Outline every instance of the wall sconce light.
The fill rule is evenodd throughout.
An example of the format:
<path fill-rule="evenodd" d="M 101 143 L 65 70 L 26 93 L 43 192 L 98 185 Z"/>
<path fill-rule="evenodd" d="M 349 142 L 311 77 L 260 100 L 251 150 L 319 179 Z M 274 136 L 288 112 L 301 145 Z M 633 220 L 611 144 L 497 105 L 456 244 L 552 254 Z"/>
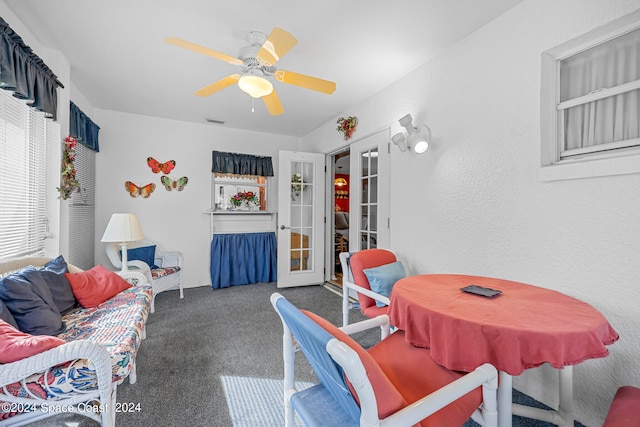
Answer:
<path fill-rule="evenodd" d="M 415 152 L 419 154 L 426 152 L 428 150 L 431 139 L 431 132 L 429 127 L 423 124 L 416 127 L 413 126 L 412 122 L 412 118 L 410 114 L 408 114 L 399 120 L 399 123 L 406 129 L 407 133 L 406 138 L 402 131 L 396 134 L 392 137 L 392 142 L 397 145 L 401 152 L 405 152 L 412 147 Z"/>

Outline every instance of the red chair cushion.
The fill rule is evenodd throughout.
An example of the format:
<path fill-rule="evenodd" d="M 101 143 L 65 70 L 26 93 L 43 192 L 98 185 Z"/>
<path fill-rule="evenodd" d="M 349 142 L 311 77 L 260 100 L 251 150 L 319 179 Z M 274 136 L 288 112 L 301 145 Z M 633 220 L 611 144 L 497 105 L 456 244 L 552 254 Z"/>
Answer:
<path fill-rule="evenodd" d="M 348 335 L 343 332 L 334 325 L 323 318 L 313 313 L 304 310 L 300 310 L 336 338 L 346 344 L 357 353 L 361 360 L 367 374 L 367 376 L 372 385 L 378 406 L 378 414 L 379 418 L 384 418 L 406 406 L 407 402 L 389 380 L 370 354 Z M 357 395 L 348 380 L 346 380 L 355 399 L 359 402 Z"/>
<path fill-rule="evenodd" d="M 364 271 L 365 269 L 372 268 L 398 261 L 392 251 L 376 248 L 363 250 L 355 253 L 349 258 L 349 262 L 355 284 L 367 289 L 371 289 L 369 282 Z M 388 307 L 377 307 L 374 299 L 358 293 L 358 297 L 361 309 L 364 315 L 370 318 L 376 317 L 381 314 L 386 314 Z"/>
<path fill-rule="evenodd" d="M 629 386 L 625 386 L 618 389 L 605 421 L 603 427 L 640 427 L 640 388 Z"/>
<path fill-rule="evenodd" d="M 431 357 L 428 349 L 415 347 L 407 343 L 405 339 L 404 331 L 398 330 L 368 350 L 370 354 L 389 380 L 409 404 L 413 403 L 427 395 L 462 377 L 464 373 L 449 370 L 437 364 Z M 445 427 L 464 424 L 481 403 L 482 399 L 482 390 L 480 386 L 477 389 L 444 407 L 420 423 L 421 427 L 434 426 Z"/>
<path fill-rule="evenodd" d="M 464 373 L 451 371 L 437 364 L 431 359 L 429 350 L 412 346 L 405 341 L 404 332 L 399 330 L 390 335 L 367 351 L 349 336 L 328 321 L 313 313 L 301 310 L 308 316 L 335 337 L 346 344 L 357 353 L 361 360 L 374 391 L 378 405 L 378 415 L 381 420 L 427 395 L 462 377 Z M 464 424 L 481 404 L 482 398 L 481 386 L 477 389 L 446 406 L 418 424 L 421 427 L 447 427 Z M 347 381 L 352 393 L 358 402 L 357 395 L 351 384 Z"/>

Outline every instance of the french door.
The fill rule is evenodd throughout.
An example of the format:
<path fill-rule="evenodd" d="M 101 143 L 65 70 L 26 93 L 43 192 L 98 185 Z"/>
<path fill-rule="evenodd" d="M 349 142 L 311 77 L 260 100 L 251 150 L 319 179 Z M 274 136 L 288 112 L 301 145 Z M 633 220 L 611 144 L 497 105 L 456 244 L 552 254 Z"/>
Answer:
<path fill-rule="evenodd" d="M 353 143 L 350 147 L 350 204 L 349 251 L 353 252 L 376 247 L 389 248 L 389 218 L 390 212 L 389 199 L 390 184 L 389 129 L 384 130 Z"/>
<path fill-rule="evenodd" d="M 324 232 L 325 154 L 281 151 L 279 157 L 278 200 L 278 262 L 277 287 L 301 286 L 324 283 Z"/>

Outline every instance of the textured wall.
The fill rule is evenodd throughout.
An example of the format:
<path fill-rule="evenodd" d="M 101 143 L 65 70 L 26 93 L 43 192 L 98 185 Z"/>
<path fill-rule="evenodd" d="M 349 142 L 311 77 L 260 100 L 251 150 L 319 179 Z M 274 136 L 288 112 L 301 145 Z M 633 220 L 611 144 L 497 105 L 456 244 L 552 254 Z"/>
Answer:
<path fill-rule="evenodd" d="M 166 250 L 181 250 L 185 257 L 183 278 L 185 287 L 210 285 L 209 267 L 210 243 L 210 215 L 203 213 L 211 208 L 211 150 L 250 153 L 258 155 L 272 156 L 275 172 L 278 164 L 278 150 L 295 150 L 296 141 L 292 137 L 230 129 L 213 125 L 189 123 L 96 109 L 95 120 L 101 127 L 100 140 L 100 154 L 97 158 L 96 175 L 96 263 L 112 267 L 105 253 L 106 244 L 99 242 L 112 212 L 130 212 L 138 214 L 145 236 L 158 242 Z M 190 180 L 182 192 L 168 191 L 159 182 L 160 174 L 153 174 L 145 161 L 150 155 L 160 162 L 175 160 L 176 166 L 169 176 L 175 179 L 186 175 Z M 124 184 L 128 179 L 141 186 L 151 182 L 156 183 L 156 191 L 148 198 L 133 198 L 125 191 Z M 277 179 L 271 179 L 272 188 L 269 204 L 277 208 Z M 216 217 L 216 229 L 221 228 L 222 217 Z M 249 228 L 254 225 L 245 223 L 240 226 Z"/>
<path fill-rule="evenodd" d="M 392 146 L 391 203 L 391 246 L 407 263 L 412 273 L 450 272 L 494 276 L 552 288 L 588 302 L 601 311 L 622 337 L 611 349 L 610 357 L 585 362 L 574 369 L 577 419 L 593 427 L 601 424 L 615 389 L 622 384 L 640 385 L 638 293 L 640 286 L 640 219 L 640 174 L 541 183 L 538 177 L 540 158 L 540 58 L 543 51 L 639 8 L 640 1 L 534 0 L 521 4 L 377 95 L 343 113 L 360 119 L 356 139 L 384 126 L 391 126 L 392 134 L 401 129 L 396 121 L 407 113 L 432 127 L 433 147 L 426 155 L 402 154 Z M 554 371 L 544 366 L 514 380 L 515 386 L 553 405 L 558 399 L 548 386 L 557 382 Z M 305 148 L 323 151 L 343 145 L 331 122 L 304 138 Z"/>

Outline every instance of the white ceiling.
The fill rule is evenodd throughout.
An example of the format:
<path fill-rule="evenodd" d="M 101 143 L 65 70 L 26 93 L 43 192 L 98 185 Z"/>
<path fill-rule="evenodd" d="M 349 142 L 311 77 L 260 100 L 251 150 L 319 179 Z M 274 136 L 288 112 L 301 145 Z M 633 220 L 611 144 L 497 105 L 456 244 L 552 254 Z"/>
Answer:
<path fill-rule="evenodd" d="M 3 0 L 44 46 L 63 52 L 70 63 L 72 80 L 93 106 L 97 108 L 203 123 L 207 118 L 224 121 L 225 126 L 286 135 L 303 136 L 322 124 L 350 114 L 349 108 L 365 100 L 404 76 L 448 47 L 522 1 L 518 0 L 326 0 L 319 1 L 289 0 L 238 0 L 232 1 L 186 0 Z M 195 90 L 236 72 L 236 67 L 212 58 L 164 43 L 164 38 L 174 36 L 235 56 L 247 45 L 246 36 L 252 30 L 268 34 L 276 25 L 297 37 L 298 44 L 277 64 L 278 68 L 334 81 L 338 85 L 335 94 L 328 95 L 276 82 L 275 87 L 285 111 L 281 116 L 269 116 L 261 100 L 255 101 L 255 112 L 251 112 L 252 99 L 234 86 L 205 98 L 192 95 Z"/>

